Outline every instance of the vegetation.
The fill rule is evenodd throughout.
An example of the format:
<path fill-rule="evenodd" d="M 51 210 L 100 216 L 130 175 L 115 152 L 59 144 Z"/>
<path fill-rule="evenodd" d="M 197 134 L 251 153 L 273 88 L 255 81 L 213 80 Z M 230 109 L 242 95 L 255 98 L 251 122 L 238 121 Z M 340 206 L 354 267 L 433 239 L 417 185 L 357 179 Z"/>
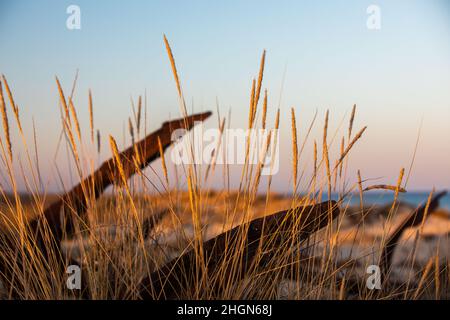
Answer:
<path fill-rule="evenodd" d="M 112 157 L 96 171 L 96 156 L 88 153 L 86 145 L 101 147 L 99 131 L 95 142 L 94 109 L 92 94 L 89 90 L 89 140 L 84 138 L 73 100 L 73 89 L 70 95 L 65 94 L 57 77 L 56 82 L 60 97 L 62 132 L 70 152 L 80 183 L 66 194 L 49 198 L 41 184 L 36 138 L 32 149 L 22 129 L 19 110 L 5 75 L 0 82 L 0 108 L 4 133 L 0 143 L 1 153 L 0 216 L 2 228 L 0 239 L 0 270 L 3 299 L 153 299 L 176 298 L 203 299 L 275 299 L 284 296 L 296 299 L 395 299 L 448 298 L 450 278 L 449 263 L 436 252 L 424 268 L 400 282 L 391 277 L 392 257 L 395 247 L 406 228 L 418 227 L 411 259 L 404 272 L 412 270 L 416 249 L 421 241 L 421 228 L 432 211 L 436 210 L 441 194 L 431 193 L 427 203 L 408 214 L 393 232 L 390 223 L 397 218 L 400 206 L 398 195 L 404 191 L 404 168 L 400 172 L 396 185 L 366 185 L 358 170 L 358 182 L 347 184 L 348 160 L 353 147 L 363 138 L 366 126 L 354 133 L 355 105 L 350 116 L 348 130 L 340 142 L 340 153 L 333 163 L 329 149 L 336 137 L 330 138 L 328 130 L 329 115 L 326 111 L 321 146 L 310 138 L 317 116 L 309 125 L 303 141 L 299 140 L 295 110 L 291 109 L 292 153 L 292 198 L 278 198 L 271 190 L 272 176 L 267 177 L 268 183 L 264 198 L 259 192 L 263 162 L 250 166 L 250 151 L 257 143 L 249 138 L 246 142 L 246 162 L 242 167 L 239 190 L 230 190 L 228 165 L 216 165 L 217 155 L 209 166 L 184 165 L 171 171 L 163 154 L 171 143 L 171 134 L 176 127 L 192 128 L 194 119 L 205 120 L 211 113 L 189 116 L 172 51 L 168 42 L 164 37 L 180 103 L 182 119 L 166 123 L 151 136 L 142 131 L 143 102 L 141 97 L 128 122 L 133 145 L 122 153 L 111 135 L 109 141 Z M 342 261 L 337 253 L 338 237 L 346 219 L 357 217 L 356 234 L 364 232 L 366 218 L 375 209 L 364 206 L 364 193 L 376 189 L 394 192 L 395 199 L 386 212 L 382 240 L 371 245 L 371 253 Z M 267 128 L 268 92 L 262 90 L 265 59 L 263 51 L 258 77 L 253 81 L 250 96 L 248 128 Z M 26 153 L 26 165 L 32 174 L 25 174 L 24 164 L 17 165 L 11 138 L 11 111 Z M 380 290 L 367 289 L 365 269 L 372 264 L 379 265 L 382 271 L 382 286 Z M 82 271 L 82 290 L 67 290 L 67 266 L 80 264 Z M 312 176 L 306 177 L 299 163 L 309 144 L 313 146 Z M 208 179 L 221 168 L 224 183 L 223 190 L 212 190 Z M 157 158 L 161 158 L 162 177 L 151 165 L 152 177 L 143 169 Z M 355 192 L 360 196 L 360 208 L 350 208 L 346 199 Z M 17 189 L 19 179 L 24 180 L 28 193 L 27 202 Z M 186 188 L 171 184 L 170 174 L 186 182 Z M 281 115 L 278 108 L 272 129 L 279 129 Z M 218 116 L 218 125 L 222 133 L 227 120 Z M 278 142 L 267 138 L 265 153 Z M 362 245 L 355 234 L 351 250 Z M 111 193 L 100 196 L 109 185 L 113 185 Z M 332 191 L 340 194 L 337 201 L 331 201 Z"/>

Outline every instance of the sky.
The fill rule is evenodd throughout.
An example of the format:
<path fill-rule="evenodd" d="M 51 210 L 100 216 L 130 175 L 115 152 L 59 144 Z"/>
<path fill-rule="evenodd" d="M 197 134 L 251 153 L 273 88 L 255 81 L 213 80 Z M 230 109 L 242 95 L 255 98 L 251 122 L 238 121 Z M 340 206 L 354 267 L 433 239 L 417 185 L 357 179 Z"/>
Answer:
<path fill-rule="evenodd" d="M 0 72 L 7 76 L 18 104 L 28 141 L 33 141 L 33 120 L 36 127 L 41 173 L 49 190 L 58 190 L 54 161 L 63 172 L 67 170 L 65 152 L 61 151 L 55 156 L 61 127 L 55 74 L 59 77 L 65 90 L 69 92 L 77 69 L 79 74 L 74 102 L 83 128 L 88 129 L 87 91 L 93 89 L 95 124 L 104 142 L 110 134 L 118 138 L 121 148 L 129 143 L 123 132 L 131 112 L 130 100 L 146 92 L 148 101 L 147 131 L 158 128 L 162 121 L 181 115 L 177 94 L 163 40 L 165 33 L 171 44 L 189 109 L 194 111 L 215 110 L 218 100 L 220 114 L 225 117 L 231 109 L 231 127 L 246 127 L 251 80 L 257 76 L 262 50 L 267 51 L 263 88 L 267 88 L 269 97 L 268 119 L 273 123 L 277 107 L 281 108 L 280 171 L 274 176 L 273 188 L 284 192 L 291 187 L 290 108 L 295 108 L 301 142 L 305 138 L 306 130 L 316 111 L 318 115 L 317 126 L 307 144 L 308 151 L 300 160 L 300 168 L 310 167 L 313 139 L 320 141 L 325 111 L 330 110 L 330 135 L 336 135 L 331 151 L 339 149 L 340 136 L 345 133 L 349 114 L 353 105 L 358 105 L 355 131 L 366 125 L 368 129 L 351 154 L 349 176 L 351 180 L 359 168 L 364 178 L 379 183 L 395 184 L 400 168 L 410 168 L 420 127 L 420 138 L 408 187 L 415 190 L 450 188 L 450 4 L 447 0 L 263 1 L 146 1 L 105 1 L 0 0 Z M 65 10 L 71 5 L 78 5 L 81 11 L 81 29 L 71 30 L 65 25 L 69 15 Z M 380 10 L 380 29 L 369 29 L 367 8 L 375 4 Z M 21 139 L 13 126 L 13 146 L 21 145 Z M 101 158 L 106 159 L 110 152 L 104 145 Z M 208 125 L 217 125 L 215 117 Z M 25 159 L 23 151 L 18 157 Z"/>

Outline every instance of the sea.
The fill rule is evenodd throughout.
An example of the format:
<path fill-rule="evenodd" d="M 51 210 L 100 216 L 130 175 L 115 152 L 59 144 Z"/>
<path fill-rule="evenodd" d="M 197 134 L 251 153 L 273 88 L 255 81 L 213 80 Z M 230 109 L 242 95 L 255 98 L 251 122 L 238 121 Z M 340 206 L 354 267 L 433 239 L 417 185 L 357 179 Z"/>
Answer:
<path fill-rule="evenodd" d="M 363 197 L 364 204 L 365 206 L 378 205 L 383 205 L 391 203 L 394 199 L 394 192 L 365 192 Z M 408 192 L 399 194 L 399 201 L 405 203 L 409 204 L 416 207 L 426 203 L 429 196 L 430 192 L 419 192 Z M 442 208 L 450 211 L 450 193 L 448 193 L 440 199 L 440 208 Z M 351 205 L 359 205 L 360 202 L 359 193 L 353 193 L 349 195 L 348 194 L 347 198 Z M 337 200 L 340 195 L 332 193 L 332 199 Z M 323 199 L 327 199 L 326 195 L 323 195 Z M 434 193 L 437 194 L 438 190 Z"/>

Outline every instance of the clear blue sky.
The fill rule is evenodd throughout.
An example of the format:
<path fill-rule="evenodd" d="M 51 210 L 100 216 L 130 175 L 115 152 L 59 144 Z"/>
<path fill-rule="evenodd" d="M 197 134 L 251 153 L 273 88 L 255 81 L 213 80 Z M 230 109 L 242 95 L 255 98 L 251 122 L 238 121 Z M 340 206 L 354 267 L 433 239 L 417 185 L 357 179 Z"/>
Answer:
<path fill-rule="evenodd" d="M 418 130 L 422 117 L 424 122 L 418 153 L 409 186 L 415 189 L 450 187 L 450 4 L 447 0 L 345 1 L 87 1 L 80 0 L 62 1 L 0 0 L 0 72 L 7 76 L 15 94 L 28 135 L 32 140 L 31 121 L 35 119 L 44 174 L 50 174 L 60 126 L 57 93 L 54 76 L 59 75 L 65 89 L 69 91 L 76 69 L 80 71 L 75 103 L 84 128 L 88 127 L 87 90 L 93 88 L 96 127 L 100 129 L 105 142 L 108 133 L 122 138 L 123 127 L 130 114 L 130 94 L 135 98 L 147 90 L 149 102 L 148 126 L 155 129 L 162 120 L 180 115 L 176 92 L 162 38 L 164 32 L 172 45 L 188 105 L 193 101 L 195 110 L 215 109 L 216 96 L 219 100 L 222 116 L 232 109 L 232 127 L 245 126 L 251 80 L 257 73 L 262 50 L 267 49 L 266 69 L 264 86 L 268 89 L 272 120 L 277 106 L 284 69 L 286 73 L 281 105 L 283 126 L 287 129 L 282 133 L 282 168 L 273 185 L 281 190 L 289 189 L 290 167 L 289 107 L 295 106 L 300 127 L 300 140 L 317 107 L 320 118 L 319 127 L 326 109 L 331 111 L 331 132 L 335 131 L 355 102 L 358 106 L 356 129 L 364 125 L 369 127 L 365 138 L 352 155 L 351 167 L 362 171 L 364 178 L 384 177 L 378 182 L 394 183 L 400 167 L 409 167 Z M 67 30 L 66 25 L 66 9 L 71 3 L 81 7 L 81 30 Z M 381 9 L 381 29 L 376 31 L 366 29 L 367 7 L 376 3 Z M 320 128 L 314 138 L 319 139 Z M 21 143 L 15 135 L 15 143 Z"/>

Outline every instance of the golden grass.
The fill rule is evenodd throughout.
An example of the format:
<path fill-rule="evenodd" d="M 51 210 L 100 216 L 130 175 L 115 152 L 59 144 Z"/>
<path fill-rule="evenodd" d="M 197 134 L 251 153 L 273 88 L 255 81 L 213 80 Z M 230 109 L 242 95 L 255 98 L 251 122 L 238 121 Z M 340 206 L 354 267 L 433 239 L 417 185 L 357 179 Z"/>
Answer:
<path fill-rule="evenodd" d="M 4 75 L 0 84 L 0 107 L 5 145 L 1 142 L 2 158 L 0 164 L 10 183 L 0 185 L 0 223 L 18 250 L 7 250 L 11 246 L 0 236 L 0 259 L 14 272 L 0 277 L 8 289 L 2 297 L 24 299 L 79 299 L 85 294 L 91 299 L 140 299 L 139 287 L 141 279 L 189 250 L 195 252 L 190 271 L 180 274 L 180 284 L 187 278 L 193 279 L 193 287 L 180 286 L 179 295 L 188 299 L 271 299 L 279 297 L 281 283 L 288 278 L 295 287 L 290 298 L 299 299 L 346 299 L 350 297 L 362 299 L 403 297 L 409 299 L 423 298 L 429 286 L 433 285 L 433 298 L 444 297 L 450 281 L 450 273 L 439 259 L 437 252 L 425 265 L 415 285 L 386 288 L 375 294 L 364 287 L 365 278 L 355 278 L 357 265 L 366 263 L 367 252 L 362 252 L 355 260 L 343 262 L 338 260 L 337 247 L 344 223 L 356 215 L 346 206 L 345 199 L 355 190 L 359 190 L 360 207 L 359 214 L 364 217 L 373 210 L 364 206 L 364 192 L 379 189 L 394 193 L 395 200 L 385 221 L 395 218 L 398 208 L 398 194 L 406 191 L 402 183 L 405 169 L 401 170 L 396 185 L 380 184 L 364 187 L 359 169 L 356 182 L 345 192 L 348 179 L 345 169 L 350 152 L 368 127 L 364 127 L 352 137 L 356 111 L 354 104 L 349 120 L 348 133 L 336 132 L 334 136 L 343 134 L 337 155 L 332 152 L 332 135 L 329 131 L 329 113 L 327 109 L 323 129 L 322 158 L 318 159 L 318 146 L 315 139 L 312 144 L 312 154 L 302 156 L 315 120 L 311 124 L 299 151 L 297 132 L 299 125 L 293 107 L 291 111 L 293 202 L 291 197 L 281 197 L 271 193 L 272 176 L 261 177 L 262 159 L 254 169 L 249 163 L 249 151 L 256 143 L 249 138 L 246 142 L 246 159 L 242 172 L 239 190 L 232 192 L 229 187 L 230 173 L 229 165 L 221 165 L 224 188 L 211 189 L 208 183 L 216 173 L 216 163 L 219 157 L 220 143 L 215 147 L 211 162 L 206 168 L 194 165 L 182 165 L 171 173 L 178 181 L 172 189 L 169 184 L 169 170 L 161 140 L 157 140 L 161 160 L 162 178 L 151 165 L 148 171 L 140 169 L 139 150 L 135 150 L 133 163 L 138 170 L 135 178 L 127 179 L 116 140 L 109 135 L 110 150 L 116 164 L 118 181 L 112 186 L 111 194 L 96 200 L 92 192 L 100 181 L 94 181 L 82 186 L 87 205 L 85 219 L 72 203 L 66 203 L 64 214 L 71 216 L 74 222 L 74 236 L 65 240 L 64 253 L 50 251 L 48 257 L 38 250 L 37 239 L 29 231 L 28 218 L 42 215 L 49 202 L 42 184 L 32 183 L 26 179 L 41 181 L 39 166 L 28 158 L 32 177 L 28 178 L 23 169 L 17 171 L 11 166 L 13 155 L 7 111 L 2 86 L 4 84 L 20 132 L 22 132 L 18 109 Z M 278 211 L 290 208 L 294 203 L 314 204 L 318 202 L 317 192 L 326 189 L 330 199 L 333 188 L 340 191 L 341 218 L 301 242 L 297 233 L 305 227 L 300 224 L 302 214 L 291 217 L 295 222 L 290 230 L 283 230 L 283 242 L 274 250 L 269 246 L 277 240 L 274 235 L 265 235 L 264 242 L 257 250 L 254 263 L 245 271 L 241 269 L 248 230 L 244 229 L 234 238 L 228 239 L 223 250 L 223 261 L 218 261 L 216 270 L 208 270 L 208 259 L 215 259 L 205 255 L 204 241 L 241 223 Z M 83 163 L 95 163 L 91 156 L 84 153 L 86 141 L 82 140 L 83 133 L 73 101 L 75 82 L 70 96 L 66 97 L 60 82 L 56 76 L 56 82 L 62 113 L 61 119 L 67 146 L 71 152 L 78 179 L 82 181 L 85 175 Z M 268 126 L 268 90 L 264 90 L 261 115 L 257 111 L 263 85 L 266 51 L 262 52 L 257 79 L 252 80 L 249 106 L 248 129 L 260 126 L 265 130 Z M 61 253 L 66 267 L 76 262 L 82 265 L 85 286 L 89 287 L 89 292 L 70 291 L 66 287 L 66 274 L 57 273 Z M 181 84 L 172 50 L 165 35 L 164 40 L 183 116 L 187 115 Z M 133 143 L 139 139 L 141 127 L 147 119 L 142 119 L 142 99 L 140 95 L 133 119 L 128 118 L 128 129 Z M 96 144 L 98 155 L 101 150 L 100 130 L 95 131 L 92 93 L 89 89 L 88 104 L 90 144 Z M 18 192 L 16 181 L 19 177 L 24 179 L 31 196 L 26 203 Z M 263 151 L 275 150 L 277 141 L 268 137 Z M 306 176 L 304 167 L 311 166 L 305 156 L 312 156 L 313 170 L 311 177 Z M 267 190 L 264 196 L 260 195 L 260 181 L 267 177 Z M 274 131 L 279 129 L 281 114 L 278 107 L 273 127 Z M 50 233 L 45 232 L 42 241 L 52 248 Z M 354 237 L 352 250 L 360 250 L 363 245 Z M 221 137 L 225 127 L 225 119 L 218 116 Z M 149 288 L 152 298 L 161 298 L 162 293 Z M 387 239 L 389 231 L 387 223 L 383 230 Z M 429 215 L 427 209 L 420 228 Z M 35 149 L 37 138 L 34 130 Z M 360 232 L 358 224 L 355 234 Z"/>
<path fill-rule="evenodd" d="M 5 100 L 4 99 L 2 85 L 0 81 L 0 110 L 2 118 L 2 122 L 4 131 L 5 140 L 9 158 L 12 163 L 12 147 L 10 133 L 9 123 L 7 113 Z"/>
<path fill-rule="evenodd" d="M 294 108 L 291 108 L 291 121 L 292 143 L 292 160 L 293 182 L 293 192 L 295 195 L 297 185 L 298 167 L 298 155 L 297 134 L 297 129 L 295 116 L 295 112 Z"/>
<path fill-rule="evenodd" d="M 81 143 L 82 139 L 81 130 L 77 115 L 76 110 L 73 104 L 72 99 L 71 100 L 70 98 L 69 103 L 70 112 L 74 121 L 75 125 L 76 132 L 79 140 Z"/>
<path fill-rule="evenodd" d="M 89 112 L 89 118 L 91 142 L 94 143 L 94 119 L 93 108 L 93 104 L 92 93 L 90 89 L 89 90 L 88 98 L 89 104 L 88 102 Z M 97 132 L 98 134 L 98 131 Z"/>
<path fill-rule="evenodd" d="M 158 143 L 161 160 L 163 172 L 166 182 L 168 188 L 169 186 L 169 181 L 168 172 L 164 155 L 164 153 L 160 138 L 158 136 Z"/>
<path fill-rule="evenodd" d="M 13 111 L 20 133 L 23 134 L 23 131 L 19 115 L 19 109 L 14 100 L 11 89 L 10 88 L 6 78 L 5 75 L 2 75 L 3 82 L 5 86 L 6 92 L 7 92 L 11 107 Z M 4 103 L 3 96 L 1 99 L 3 100 L 3 105 Z M 3 95 L 1 92 L 0 94 Z"/>

